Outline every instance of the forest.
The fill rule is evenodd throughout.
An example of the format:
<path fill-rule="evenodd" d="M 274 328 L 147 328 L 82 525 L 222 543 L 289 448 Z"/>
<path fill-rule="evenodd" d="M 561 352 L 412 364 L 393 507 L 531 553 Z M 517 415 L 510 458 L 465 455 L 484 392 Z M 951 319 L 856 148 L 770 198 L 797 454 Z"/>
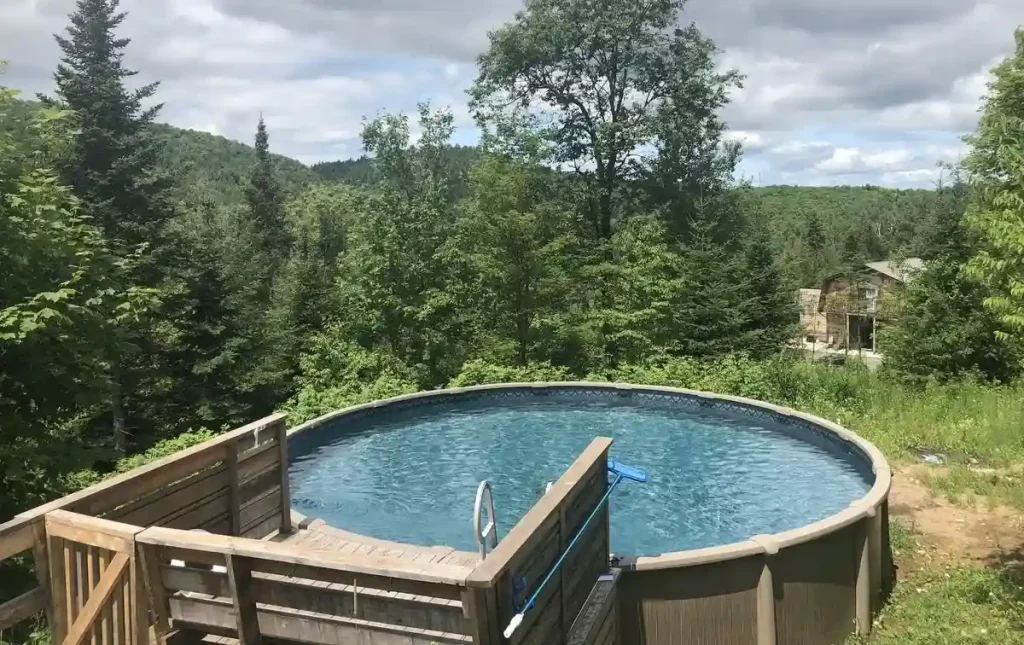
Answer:
<path fill-rule="evenodd" d="M 734 178 L 742 148 L 728 139 L 721 112 L 742 71 L 721 71 L 715 44 L 680 17 L 681 1 L 657 2 L 658 11 L 638 13 L 633 2 L 613 0 L 595 15 L 582 0 L 529 0 L 524 11 L 491 34 L 469 96 L 481 137 L 477 147 L 452 146 L 452 113 L 424 103 L 416 114 L 385 114 L 363 123 L 363 158 L 308 166 L 271 152 L 272 123 L 254 123 L 254 146 L 158 123 L 159 85 L 133 87 L 117 31 L 126 17 L 112 0 L 79 0 L 66 32 L 56 38 L 62 52 L 51 96 L 26 97 L 0 86 L 0 491 L 0 520 L 100 478 L 282 408 L 296 421 L 350 404 L 410 391 L 493 380 L 609 378 L 700 386 L 834 410 L 846 387 L 909 393 L 952 382 L 1016 388 L 1024 325 L 1024 32 L 1017 32 L 1016 53 L 998 66 L 968 158 L 932 190 L 752 186 Z M 799 321 L 795 290 L 873 260 L 910 255 L 927 261 L 887 333 L 886 363 L 878 375 L 836 375 L 785 354 Z M 911 448 L 911 441 L 881 440 L 896 452 Z"/>

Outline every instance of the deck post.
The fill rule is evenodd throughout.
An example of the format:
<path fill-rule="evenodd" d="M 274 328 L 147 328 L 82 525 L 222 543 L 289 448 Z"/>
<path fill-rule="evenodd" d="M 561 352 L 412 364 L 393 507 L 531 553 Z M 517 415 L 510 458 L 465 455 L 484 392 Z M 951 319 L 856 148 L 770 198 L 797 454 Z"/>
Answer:
<path fill-rule="evenodd" d="M 282 418 L 277 424 L 277 428 L 279 451 L 279 466 L 281 478 L 281 519 L 279 532 L 285 534 L 291 533 L 293 529 L 291 519 L 288 455 L 287 436 L 287 429 L 286 424 Z"/>
<path fill-rule="evenodd" d="M 232 555 L 228 552 L 225 556 L 229 583 L 236 621 L 239 645 L 261 645 L 261 634 L 258 622 L 257 606 L 252 593 L 252 566 L 248 558 Z"/>
<path fill-rule="evenodd" d="M 238 440 L 233 440 L 227 446 L 227 454 L 226 459 L 229 477 L 229 534 L 233 536 L 240 536 L 241 528 L 241 507 L 239 473 L 238 463 L 239 449 Z"/>

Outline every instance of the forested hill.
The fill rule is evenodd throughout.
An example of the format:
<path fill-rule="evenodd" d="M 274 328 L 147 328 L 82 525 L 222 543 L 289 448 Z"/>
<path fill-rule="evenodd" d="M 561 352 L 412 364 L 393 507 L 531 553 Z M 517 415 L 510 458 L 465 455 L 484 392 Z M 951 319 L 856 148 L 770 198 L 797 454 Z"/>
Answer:
<path fill-rule="evenodd" d="M 868 186 L 811 187 L 794 186 L 743 187 L 742 193 L 743 212 L 758 216 L 767 224 L 775 251 L 792 286 L 812 286 L 825 274 L 860 259 L 875 260 L 894 255 L 926 256 L 933 240 L 927 231 L 934 229 L 936 191 L 932 190 L 899 190 Z M 220 205 L 240 204 L 257 156 L 253 146 L 209 133 L 154 123 L 164 168 L 173 175 L 176 194 L 181 200 L 190 194 Z M 343 183 L 369 187 L 374 182 L 372 159 L 365 156 L 356 159 L 317 163 L 311 167 L 283 155 L 271 154 L 274 174 L 285 195 L 294 195 L 304 186 L 314 183 Z M 446 160 L 453 183 L 453 196 L 458 200 L 468 193 L 470 167 L 481 157 L 478 149 L 472 146 L 450 146 Z M 21 102 L 8 108 L 27 114 L 38 106 L 33 102 Z"/>
<path fill-rule="evenodd" d="M 743 189 L 744 211 L 761 214 L 769 229 L 774 247 L 793 286 L 811 286 L 823 275 L 842 266 L 853 258 L 876 260 L 896 254 L 912 256 L 927 255 L 928 233 L 934 220 L 936 194 L 934 190 L 900 190 L 869 186 L 815 187 L 794 186 L 768 186 Z M 181 178 L 175 185 L 204 192 L 220 204 L 239 203 L 256 157 L 252 146 L 211 134 L 164 125 L 154 125 L 162 140 L 166 167 Z M 293 193 L 302 186 L 314 182 L 339 183 L 367 186 L 374 182 L 372 159 L 366 156 L 355 159 L 319 163 L 309 167 L 296 160 L 279 155 L 272 155 L 276 175 L 285 193 Z M 468 193 L 468 172 L 480 155 L 479 150 L 471 146 L 453 146 L 449 150 L 448 159 L 456 199 Z"/>
<path fill-rule="evenodd" d="M 175 175 L 175 185 L 181 187 L 198 188 L 218 203 L 227 204 L 240 202 L 243 197 L 243 188 L 249 181 L 249 174 L 256 161 L 256 153 L 253 147 L 234 140 L 204 132 L 179 128 L 164 124 L 153 124 L 152 128 L 158 133 L 165 168 Z M 289 194 L 295 193 L 297 189 L 318 179 L 317 175 L 310 168 L 298 161 L 281 155 L 271 154 L 275 174 L 283 190 Z"/>

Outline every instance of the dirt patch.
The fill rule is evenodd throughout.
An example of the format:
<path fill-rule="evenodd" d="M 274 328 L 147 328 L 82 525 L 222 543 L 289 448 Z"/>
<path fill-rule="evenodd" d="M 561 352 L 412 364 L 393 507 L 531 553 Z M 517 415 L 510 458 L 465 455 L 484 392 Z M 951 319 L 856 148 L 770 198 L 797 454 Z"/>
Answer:
<path fill-rule="evenodd" d="M 890 514 L 900 518 L 913 530 L 922 535 L 932 548 L 917 554 L 925 560 L 932 560 L 939 564 L 973 561 L 991 565 L 996 564 L 1020 567 L 1024 564 L 1024 514 L 1017 510 L 1005 507 L 976 504 L 972 506 L 955 505 L 930 491 L 920 480 L 924 473 L 936 474 L 939 468 L 920 464 L 899 466 L 894 474 L 890 500 Z"/>

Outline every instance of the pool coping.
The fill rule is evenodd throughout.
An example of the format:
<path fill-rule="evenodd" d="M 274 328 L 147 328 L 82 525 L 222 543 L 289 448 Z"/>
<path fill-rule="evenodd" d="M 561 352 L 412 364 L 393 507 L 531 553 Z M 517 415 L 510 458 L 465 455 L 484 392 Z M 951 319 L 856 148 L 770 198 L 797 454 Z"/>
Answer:
<path fill-rule="evenodd" d="M 710 547 L 678 551 L 654 555 L 622 556 L 617 566 L 626 570 L 645 571 L 697 565 L 731 560 L 757 555 L 773 555 L 782 549 L 811 541 L 867 518 L 873 518 L 887 499 L 891 488 L 892 472 L 883 454 L 872 444 L 858 435 L 826 419 L 796 410 L 748 398 L 674 387 L 591 381 L 564 381 L 558 382 L 502 383 L 423 391 L 392 397 L 333 411 L 289 429 L 287 433 L 289 437 L 317 428 L 333 420 L 359 412 L 386 407 L 409 400 L 451 397 L 465 393 L 507 390 L 590 388 L 680 395 L 735 403 L 774 413 L 785 419 L 799 419 L 826 431 L 852 447 L 869 461 L 875 480 L 868 492 L 843 510 L 816 522 L 780 533 L 752 536 L 746 540 Z"/>

